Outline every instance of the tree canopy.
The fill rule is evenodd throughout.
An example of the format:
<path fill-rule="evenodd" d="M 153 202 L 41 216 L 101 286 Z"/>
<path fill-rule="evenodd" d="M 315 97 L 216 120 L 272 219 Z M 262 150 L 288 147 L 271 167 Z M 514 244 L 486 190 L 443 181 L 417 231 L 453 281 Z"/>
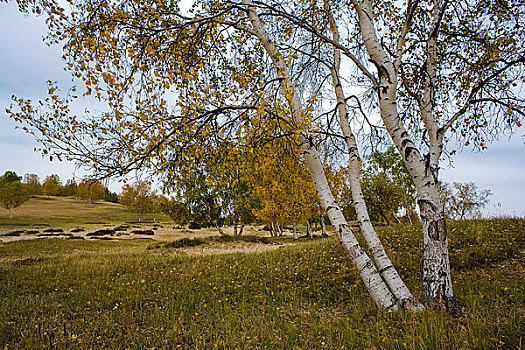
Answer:
<path fill-rule="evenodd" d="M 0 203 L 3 207 L 9 211 L 9 217 L 11 220 L 14 216 L 14 212 L 16 208 L 25 202 L 29 199 L 29 189 L 20 182 L 21 178 L 15 172 L 11 171 L 6 171 L 0 178 Z"/>

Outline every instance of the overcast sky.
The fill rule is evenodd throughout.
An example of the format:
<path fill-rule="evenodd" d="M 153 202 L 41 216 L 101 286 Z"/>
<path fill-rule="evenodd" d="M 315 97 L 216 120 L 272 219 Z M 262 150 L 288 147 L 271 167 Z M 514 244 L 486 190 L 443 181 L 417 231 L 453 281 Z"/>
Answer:
<path fill-rule="evenodd" d="M 0 175 L 7 170 L 14 170 L 20 175 L 27 173 L 37 173 L 42 179 L 47 175 L 57 173 L 63 181 L 72 177 L 81 178 L 87 173 L 75 168 L 74 164 L 66 162 L 50 161 L 41 157 L 34 149 L 39 146 L 32 137 L 15 128 L 15 124 L 4 111 L 11 104 L 11 95 L 38 100 L 47 94 L 46 80 L 58 81 L 61 86 L 66 89 L 73 84 L 70 77 L 62 68 L 61 52 L 59 47 L 49 47 L 45 45 L 42 38 L 46 30 L 42 18 L 24 17 L 12 3 L 6 4 L 0 3 Z M 488 150 L 481 153 L 472 153 L 468 149 L 453 158 L 453 168 L 449 168 L 447 164 L 443 163 L 441 174 L 442 179 L 448 182 L 474 182 L 482 189 L 490 189 L 493 193 L 489 206 L 484 212 L 489 215 L 508 215 L 525 216 L 525 148 L 523 140 L 525 131 L 523 127 L 512 139 L 504 138 L 490 145 Z M 120 183 L 114 182 L 109 185 L 113 191 L 120 192 Z"/>

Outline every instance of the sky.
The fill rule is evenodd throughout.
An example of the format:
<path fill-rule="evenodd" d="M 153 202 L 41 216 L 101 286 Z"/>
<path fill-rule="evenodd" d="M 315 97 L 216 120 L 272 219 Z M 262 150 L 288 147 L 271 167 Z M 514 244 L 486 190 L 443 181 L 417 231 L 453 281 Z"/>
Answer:
<path fill-rule="evenodd" d="M 37 100 L 44 98 L 47 93 L 46 80 L 58 81 L 64 89 L 74 84 L 68 74 L 64 70 L 59 46 L 48 47 L 42 39 L 46 32 L 46 27 L 42 17 L 29 16 L 25 18 L 12 3 L 0 3 L 0 175 L 7 170 L 14 170 L 17 174 L 36 173 L 43 180 L 48 174 L 58 174 L 63 182 L 71 178 L 80 179 L 90 172 L 77 168 L 74 163 L 44 160 L 34 149 L 38 145 L 34 138 L 15 128 L 17 124 L 7 116 L 5 110 L 11 103 L 11 95 Z M 491 144 L 488 149 L 480 153 L 465 150 L 454 157 L 450 166 L 447 161 L 442 163 L 441 178 L 448 182 L 473 182 L 481 189 L 490 189 L 493 193 L 490 203 L 483 211 L 485 215 L 492 216 L 507 215 L 525 217 L 525 128 L 522 127 L 511 139 L 505 137 Z M 112 191 L 120 192 L 121 183 L 114 181 L 108 184 Z M 93 104 L 89 101 L 85 101 L 87 108 Z"/>

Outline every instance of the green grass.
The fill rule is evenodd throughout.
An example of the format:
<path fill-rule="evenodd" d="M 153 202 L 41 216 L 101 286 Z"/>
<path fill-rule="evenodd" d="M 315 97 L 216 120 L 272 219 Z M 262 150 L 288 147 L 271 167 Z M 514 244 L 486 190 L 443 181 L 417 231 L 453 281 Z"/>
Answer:
<path fill-rule="evenodd" d="M 155 247 L 151 240 L 103 241 L 76 241 L 53 239 L 14 242 L 0 245 L 0 348 L 127 348 L 136 349 L 157 348 L 224 349 L 244 348 L 293 349 L 323 349 L 382 348 L 393 349 L 522 348 L 524 332 L 524 294 L 523 256 L 525 233 L 525 220 L 506 219 L 450 223 L 449 230 L 455 289 L 465 314 L 463 318 L 455 319 L 440 311 L 429 310 L 419 314 L 394 313 L 386 314 L 377 310 L 350 262 L 335 239 L 303 240 L 280 249 L 264 253 L 193 256 L 178 254 L 176 247 Z M 421 238 L 417 227 L 396 226 L 381 229 L 380 233 L 396 265 L 416 294 L 420 295 Z M 293 241 L 278 237 L 257 244 Z M 243 238 L 250 243 L 257 243 L 257 238 Z M 212 242 L 203 238 L 202 245 Z"/>

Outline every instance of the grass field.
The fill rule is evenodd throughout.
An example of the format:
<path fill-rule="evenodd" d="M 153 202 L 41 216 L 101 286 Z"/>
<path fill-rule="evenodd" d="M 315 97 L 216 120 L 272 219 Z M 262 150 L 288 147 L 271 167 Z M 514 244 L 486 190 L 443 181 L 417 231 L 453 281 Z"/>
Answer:
<path fill-rule="evenodd" d="M 442 312 L 431 310 L 418 314 L 395 313 L 385 314 L 377 310 L 354 269 L 335 238 L 293 241 L 288 237 L 263 238 L 252 233 L 240 238 L 222 238 L 208 234 L 193 234 L 192 238 L 183 238 L 184 230 L 171 241 L 134 239 L 113 241 L 73 240 L 52 238 L 0 243 L 0 347 L 8 349 L 69 348 L 161 349 L 166 348 L 203 349 L 355 349 L 366 348 L 409 349 L 456 349 L 485 348 L 520 349 L 524 346 L 525 294 L 524 267 L 525 219 L 498 219 L 450 223 L 451 258 L 455 288 L 465 316 L 456 320 Z M 421 239 L 417 226 L 395 226 L 381 229 L 380 234 L 402 276 L 416 294 L 420 296 Z"/>
<path fill-rule="evenodd" d="M 77 200 L 67 197 L 56 197 L 36 196 L 16 209 L 14 219 L 9 219 L 7 210 L 0 211 L 0 227 L 17 226 L 36 226 L 40 225 L 61 226 L 76 226 L 84 224 L 116 224 L 128 221 L 137 221 L 137 216 L 125 210 L 125 207 L 120 204 L 105 202 L 99 202 L 94 204 L 90 204 L 83 200 Z M 165 215 L 159 214 L 158 219 L 162 221 L 170 218 Z M 153 221 L 150 215 L 145 218 L 148 221 Z"/>

